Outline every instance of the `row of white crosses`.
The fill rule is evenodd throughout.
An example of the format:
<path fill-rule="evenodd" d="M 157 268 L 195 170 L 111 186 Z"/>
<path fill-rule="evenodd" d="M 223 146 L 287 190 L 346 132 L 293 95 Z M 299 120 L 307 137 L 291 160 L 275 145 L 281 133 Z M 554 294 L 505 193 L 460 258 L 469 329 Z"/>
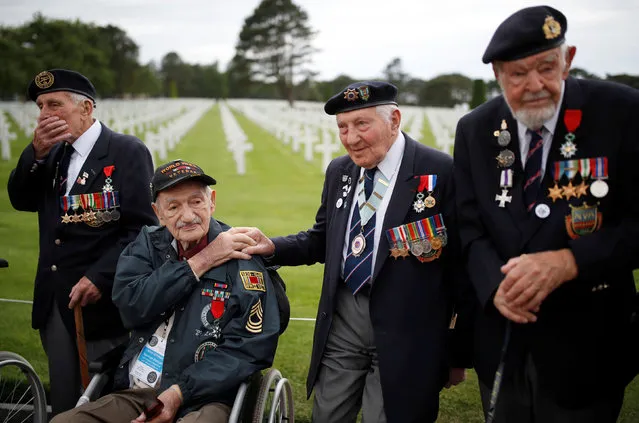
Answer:
<path fill-rule="evenodd" d="M 454 108 L 426 108 L 426 115 L 429 121 L 431 129 L 435 139 L 437 148 L 447 153 L 451 153 L 452 146 L 453 148 L 457 123 L 462 116 L 468 112 L 467 106 L 457 106 Z"/>
<path fill-rule="evenodd" d="M 248 137 L 247 136 L 233 115 L 226 102 L 220 102 L 219 105 L 220 113 L 223 129 L 227 142 L 227 148 L 233 155 L 236 165 L 236 173 L 243 176 L 246 172 L 246 159 L 245 154 L 253 150 L 253 144 L 247 142 Z"/>
<path fill-rule="evenodd" d="M 8 120 L 5 116 L 4 112 L 0 111 L 0 157 L 4 160 L 11 160 L 11 151 L 10 142 L 17 138 L 16 134 L 10 131 L 10 125 Z"/>

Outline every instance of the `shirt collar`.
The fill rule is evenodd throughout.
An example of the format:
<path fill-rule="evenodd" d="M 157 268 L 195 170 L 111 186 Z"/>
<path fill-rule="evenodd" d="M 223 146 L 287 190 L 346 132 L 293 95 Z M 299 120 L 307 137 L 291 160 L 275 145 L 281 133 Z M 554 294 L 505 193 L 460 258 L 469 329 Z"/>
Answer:
<path fill-rule="evenodd" d="M 398 135 L 391 147 L 386 154 L 383 160 L 378 164 L 378 168 L 386 178 L 390 181 L 394 175 L 402 158 L 404 150 L 405 142 L 405 138 L 402 132 L 398 130 Z"/>
<path fill-rule="evenodd" d="M 80 156 L 85 157 L 89 154 L 95 144 L 101 133 L 101 124 L 98 119 L 95 119 L 94 123 L 75 141 L 72 145 L 74 149 Z"/>
<path fill-rule="evenodd" d="M 544 126 L 545 130 L 549 132 L 552 139 L 556 130 L 556 126 L 558 121 L 559 115 L 563 102 L 565 87 L 565 81 L 562 81 L 560 98 L 557 107 L 553 116 L 548 120 L 544 122 Z M 518 130 L 520 134 L 526 134 L 528 129 L 525 125 L 518 121 L 517 120 Z"/>

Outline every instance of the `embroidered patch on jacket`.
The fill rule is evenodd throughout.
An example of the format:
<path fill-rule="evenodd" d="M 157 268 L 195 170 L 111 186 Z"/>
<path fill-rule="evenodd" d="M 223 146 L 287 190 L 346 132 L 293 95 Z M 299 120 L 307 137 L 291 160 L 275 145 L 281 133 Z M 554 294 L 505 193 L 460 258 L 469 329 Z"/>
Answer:
<path fill-rule="evenodd" d="M 266 292 L 263 274 L 262 272 L 254 271 L 240 271 L 240 276 L 242 280 L 245 289 L 248 290 Z"/>
<path fill-rule="evenodd" d="M 262 332 L 263 318 L 263 311 L 262 306 L 261 299 L 258 299 L 257 303 L 252 306 L 250 312 L 248 320 L 246 324 L 246 330 L 252 333 L 257 334 Z"/>

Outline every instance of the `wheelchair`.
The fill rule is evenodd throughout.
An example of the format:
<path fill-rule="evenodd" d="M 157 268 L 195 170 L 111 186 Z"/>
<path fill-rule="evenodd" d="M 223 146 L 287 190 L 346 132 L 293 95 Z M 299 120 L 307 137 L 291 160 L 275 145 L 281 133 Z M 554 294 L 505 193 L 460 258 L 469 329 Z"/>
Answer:
<path fill-rule="evenodd" d="M 294 422 L 294 409 L 291 383 L 281 375 L 280 371 L 274 368 L 269 368 L 264 374 L 258 372 L 241 384 L 235 398 L 228 422 L 233 423 L 271 423 Z M 110 377 L 117 366 L 126 346 L 122 345 L 89 365 L 89 372 L 94 374 L 83 394 L 77 402 L 76 407 L 97 399 L 109 383 Z"/>

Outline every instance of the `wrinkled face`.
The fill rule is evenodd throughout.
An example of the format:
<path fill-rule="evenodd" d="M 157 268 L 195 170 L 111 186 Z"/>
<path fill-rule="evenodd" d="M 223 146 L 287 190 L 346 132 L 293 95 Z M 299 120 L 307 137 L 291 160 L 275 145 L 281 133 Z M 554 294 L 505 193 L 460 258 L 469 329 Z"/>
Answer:
<path fill-rule="evenodd" d="M 165 226 L 177 241 L 194 245 L 208 234 L 210 218 L 215 209 L 215 191 L 211 191 L 210 198 L 207 192 L 207 187 L 199 181 L 185 181 L 158 193 L 156 201 L 152 206 L 159 220 L 161 225 Z"/>
<path fill-rule="evenodd" d="M 515 118 L 531 129 L 537 129 L 553 116 L 559 104 L 561 93 L 562 82 L 568 77 L 570 66 L 575 53 L 575 47 L 567 48 L 565 58 L 561 57 L 561 48 L 557 47 L 522 59 L 497 64 L 493 67 L 497 78 L 503 91 L 506 100 Z"/>
<path fill-rule="evenodd" d="M 84 101 L 76 105 L 67 92 L 59 92 L 45 93 L 37 96 L 36 104 L 40 110 L 40 114 L 38 118 L 38 123 L 50 116 L 56 116 L 65 121 L 69 127 L 68 132 L 72 133 L 73 138 L 68 141 L 73 141 L 79 137 L 93 122 L 92 113 L 93 109 L 93 105 L 90 100 Z"/>
<path fill-rule="evenodd" d="M 375 106 L 337 114 L 336 116 L 340 139 L 352 160 L 359 166 L 369 169 L 378 165 L 383 159 L 397 137 L 401 116 L 399 110 L 393 111 L 390 122 L 388 122 L 376 112 Z"/>

